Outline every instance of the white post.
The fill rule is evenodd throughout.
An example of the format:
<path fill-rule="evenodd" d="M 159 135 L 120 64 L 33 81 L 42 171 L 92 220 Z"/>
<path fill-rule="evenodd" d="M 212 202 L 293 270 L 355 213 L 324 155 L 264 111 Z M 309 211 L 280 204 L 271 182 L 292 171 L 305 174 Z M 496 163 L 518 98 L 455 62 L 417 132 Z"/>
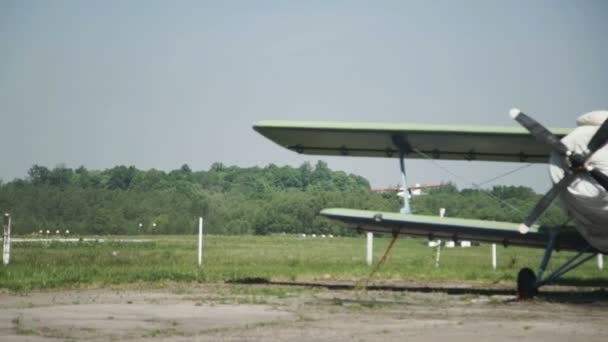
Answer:
<path fill-rule="evenodd" d="M 438 242 L 436 254 L 435 267 L 438 268 L 439 266 L 440 257 L 441 245 L 441 240 L 437 240 Z"/>
<path fill-rule="evenodd" d="M 494 242 L 492 245 L 492 266 L 494 270 L 497 268 L 497 258 L 496 245 Z"/>
<path fill-rule="evenodd" d="M 597 265 L 598 269 L 603 270 L 604 266 L 603 254 L 602 253 L 598 253 L 597 256 Z"/>
<path fill-rule="evenodd" d="M 373 233 L 371 232 L 367 232 L 367 253 L 366 260 L 368 265 L 371 266 L 373 261 Z"/>
<path fill-rule="evenodd" d="M 4 225 L 3 246 L 3 262 L 4 266 L 9 264 L 10 254 L 10 234 L 11 222 L 11 218 L 9 213 L 5 213 L 4 216 Z"/>
<path fill-rule="evenodd" d="M 199 268 L 202 264 L 203 248 L 203 218 L 199 216 L 199 226 L 198 245 L 198 262 Z"/>
<path fill-rule="evenodd" d="M 436 254 L 435 267 L 437 268 L 439 267 L 441 248 L 441 240 L 437 240 L 438 244 L 436 248 L 437 248 Z M 439 211 L 439 215 L 442 219 L 445 216 L 446 210 L 445 208 L 440 208 Z"/>

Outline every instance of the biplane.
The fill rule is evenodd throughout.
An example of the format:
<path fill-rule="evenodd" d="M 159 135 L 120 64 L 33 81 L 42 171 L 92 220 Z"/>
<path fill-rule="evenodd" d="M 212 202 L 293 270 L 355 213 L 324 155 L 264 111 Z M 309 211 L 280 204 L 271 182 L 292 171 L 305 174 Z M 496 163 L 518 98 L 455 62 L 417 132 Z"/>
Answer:
<path fill-rule="evenodd" d="M 501 222 L 419 215 L 412 213 L 407 196 L 403 196 L 403 207 L 399 213 L 337 208 L 324 209 L 319 214 L 360 231 L 405 235 L 457 241 L 466 240 L 545 249 L 537 274 L 531 268 L 523 268 L 518 272 L 517 289 L 521 298 L 535 295 L 540 287 L 553 282 L 598 254 L 608 252 L 608 175 L 608 148 L 604 147 L 608 139 L 608 111 L 589 112 L 578 119 L 578 127 L 573 129 L 546 128 L 535 120 L 517 109 L 512 109 L 510 115 L 523 127 L 444 126 L 440 125 L 275 121 L 262 121 L 255 124 L 253 129 L 280 146 L 302 154 L 337 156 L 398 158 L 403 188 L 407 188 L 406 159 L 429 158 L 441 160 L 492 161 L 523 163 L 549 163 L 553 185 L 530 212 L 522 223 Z M 567 225 L 574 225 L 575 230 L 554 227 L 543 229 L 534 223 L 558 196 L 570 220 Z M 544 274 L 554 250 L 576 251 L 575 255 L 548 275 Z"/>

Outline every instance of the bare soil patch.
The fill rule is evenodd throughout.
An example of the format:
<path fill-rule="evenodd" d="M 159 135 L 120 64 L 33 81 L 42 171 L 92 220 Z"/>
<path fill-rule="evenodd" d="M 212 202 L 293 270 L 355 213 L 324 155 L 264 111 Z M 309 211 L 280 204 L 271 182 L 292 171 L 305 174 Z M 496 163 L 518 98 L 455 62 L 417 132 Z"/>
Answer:
<path fill-rule="evenodd" d="M 602 289 L 590 288 L 550 287 L 541 298 L 529 301 L 518 301 L 504 286 L 484 287 L 474 284 L 398 284 L 378 285 L 367 291 L 355 288 L 351 285 L 334 283 L 296 284 L 194 284 L 172 283 L 162 288 L 134 285 L 112 289 L 70 290 L 22 294 L 0 293 L 0 341 L 111 340 L 213 341 L 272 340 L 325 341 L 432 341 L 447 337 L 452 341 L 488 340 L 499 341 L 521 340 L 526 341 L 569 341 L 573 340 L 604 341 L 608 333 L 608 299 Z"/>

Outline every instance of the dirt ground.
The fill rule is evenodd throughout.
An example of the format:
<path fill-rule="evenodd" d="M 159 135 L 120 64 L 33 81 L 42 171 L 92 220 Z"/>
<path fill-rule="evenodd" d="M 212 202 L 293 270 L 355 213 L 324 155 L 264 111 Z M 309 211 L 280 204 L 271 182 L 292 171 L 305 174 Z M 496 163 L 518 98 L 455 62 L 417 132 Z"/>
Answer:
<path fill-rule="evenodd" d="M 608 334 L 608 295 L 600 288 L 550 287 L 538 299 L 518 302 L 509 288 L 481 286 L 473 284 L 395 284 L 372 287 L 366 291 L 347 284 L 185 284 L 171 283 L 159 288 L 152 288 L 148 285 L 103 289 L 65 290 L 22 294 L 0 293 L 0 341 L 130 340 L 189 341 L 211 341 L 286 340 L 309 341 L 432 341 L 448 338 L 452 341 L 490 340 L 495 341 L 573 341 L 605 341 Z"/>

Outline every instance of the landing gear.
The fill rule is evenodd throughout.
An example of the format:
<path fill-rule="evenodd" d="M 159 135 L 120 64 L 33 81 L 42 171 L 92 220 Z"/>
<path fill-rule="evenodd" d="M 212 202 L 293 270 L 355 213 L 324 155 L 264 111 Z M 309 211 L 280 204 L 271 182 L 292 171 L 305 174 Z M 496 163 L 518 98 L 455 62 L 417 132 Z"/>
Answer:
<path fill-rule="evenodd" d="M 538 271 L 538 276 L 529 268 L 524 268 L 519 271 L 517 282 L 517 294 L 520 299 L 532 298 L 538 294 L 538 289 L 542 286 L 554 282 L 568 272 L 576 268 L 597 255 L 597 251 L 590 246 L 580 251 L 556 269 L 548 276 L 543 278 L 543 275 L 546 270 L 554 248 L 556 239 L 558 232 L 551 232 L 545 252 Z M 592 253 L 588 255 L 584 254 Z"/>
<path fill-rule="evenodd" d="M 536 276 L 533 270 L 529 268 L 524 268 L 519 271 L 517 281 L 517 297 L 520 299 L 526 299 L 531 298 L 537 295 L 538 293 L 537 281 Z"/>

